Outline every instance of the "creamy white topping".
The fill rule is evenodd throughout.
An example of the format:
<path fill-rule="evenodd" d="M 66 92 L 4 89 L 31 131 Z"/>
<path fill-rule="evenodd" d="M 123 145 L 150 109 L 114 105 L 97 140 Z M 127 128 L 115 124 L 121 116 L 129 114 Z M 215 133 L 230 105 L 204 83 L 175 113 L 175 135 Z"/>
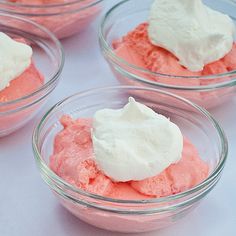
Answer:
<path fill-rule="evenodd" d="M 18 42 L 12 39 L 4 33 L 0 32 L 0 91 L 4 89 L 8 86 L 9 86 L 10 82 L 16 78 L 20 75 L 30 66 L 32 54 L 32 48 L 24 43 Z"/>
<path fill-rule="evenodd" d="M 148 32 L 150 40 L 153 44 L 161 47 L 173 53 L 179 60 L 181 65 L 194 72 L 201 71 L 205 65 L 223 58 L 232 48 L 233 42 L 234 41 L 235 27 L 234 23 L 230 17 L 212 9 L 203 4 L 201 0 L 155 0 L 150 11 Z"/>
<path fill-rule="evenodd" d="M 162 115 L 156 113 L 148 107 L 135 101 L 133 98 L 130 98 L 128 104 L 123 108 L 118 110 L 108 109 L 97 111 L 94 117 L 92 135 L 93 145 L 95 154 L 95 158 L 99 168 L 108 176 L 115 181 L 124 182 L 132 180 L 142 180 L 156 175 L 160 173 L 172 164 L 178 162 L 181 158 L 183 146 L 183 137 L 178 126 Z"/>

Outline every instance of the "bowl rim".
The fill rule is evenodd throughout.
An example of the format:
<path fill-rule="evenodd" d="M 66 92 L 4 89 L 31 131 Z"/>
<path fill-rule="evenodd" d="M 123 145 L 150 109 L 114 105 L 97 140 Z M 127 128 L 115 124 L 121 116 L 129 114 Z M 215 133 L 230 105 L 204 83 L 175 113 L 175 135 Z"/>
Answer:
<path fill-rule="evenodd" d="M 63 47 L 59 40 L 57 39 L 55 35 L 43 26 L 40 25 L 28 19 L 17 16 L 13 16 L 9 14 L 0 12 L 0 16 L 2 16 L 14 19 L 25 23 L 30 24 L 46 34 L 49 38 L 55 44 L 56 48 L 56 49 L 59 53 L 58 64 L 56 71 L 50 77 L 47 83 L 44 84 L 38 88 L 38 89 L 31 93 L 17 99 L 5 102 L 0 102 L 0 108 L 7 106 L 16 104 L 20 102 L 25 101 L 30 98 L 35 96 L 41 92 L 46 90 L 59 79 L 59 77 L 63 69 L 65 61 L 65 56 Z M 4 114 L 6 112 L 0 112 L 0 114 Z M 16 109 L 12 109 L 9 111 L 13 111 Z M 27 103 L 26 106 L 28 105 Z"/>
<path fill-rule="evenodd" d="M 33 4 L 23 3 L 14 2 L 10 2 L 7 0 L 0 0 L 0 4 L 4 4 L 10 6 L 22 7 L 27 8 L 49 8 L 65 6 L 81 3 L 88 1 L 89 0 L 70 0 L 66 2 L 56 3 L 45 3 L 41 4 L 37 3 Z M 90 0 L 92 3 L 88 6 L 95 4 L 95 3 L 103 1 L 104 0 Z"/>
<path fill-rule="evenodd" d="M 94 89 L 90 89 L 85 91 L 76 93 L 68 97 L 57 103 L 50 109 L 46 112 L 42 118 L 37 124 L 33 132 L 32 139 L 32 146 L 34 157 L 42 175 L 45 175 L 56 183 L 69 191 L 92 199 L 101 200 L 104 202 L 112 203 L 131 204 L 140 204 L 163 203 L 167 203 L 174 200 L 182 199 L 195 193 L 197 193 L 205 188 L 210 188 L 211 184 L 219 177 L 224 167 L 225 163 L 227 159 L 228 151 L 228 142 L 225 134 L 222 128 L 210 113 L 205 109 L 197 105 L 186 99 L 172 93 L 157 89 L 153 88 L 134 86 L 122 86 L 114 86 L 102 87 Z M 79 99 L 86 96 L 97 93 L 101 93 L 112 90 L 138 90 L 155 92 L 169 96 L 190 106 L 205 116 L 212 124 L 219 138 L 220 142 L 220 147 L 219 162 L 210 175 L 203 181 L 197 185 L 192 188 L 188 190 L 177 194 L 159 198 L 154 198 L 143 200 L 124 200 L 106 197 L 88 192 L 78 188 L 68 183 L 51 170 L 42 157 L 38 146 L 39 140 L 40 131 L 43 126 L 47 123 L 47 119 L 57 111 L 60 107 L 76 98 Z"/>
<path fill-rule="evenodd" d="M 2 9 L 0 9 L 4 12 L 5 12 L 22 16 L 36 17 L 45 16 L 53 16 L 65 14 L 70 13 L 74 13 L 85 10 L 86 9 L 94 6 L 104 1 L 105 0 L 90 0 L 92 2 L 80 7 L 78 4 L 83 3 L 87 3 L 85 2 L 89 0 L 71 0 L 69 2 L 59 3 L 35 4 L 31 4 L 19 3 L 9 2 L 6 0 L 0 0 L 0 6 L 3 5 Z M 15 7 L 15 9 L 5 9 L 3 8 L 4 6 L 9 7 Z M 52 12 L 42 12 L 45 10 L 52 10 Z M 38 12 L 34 12 L 32 13 L 31 9 L 36 10 L 38 10 Z M 23 11 L 26 11 L 29 10 L 29 13 Z M 72 9 L 73 6 L 75 9 Z M 78 6 L 77 8 L 76 8 L 77 4 Z M 69 7 L 69 9 L 66 8 Z M 57 11 L 54 10 L 59 10 Z"/>
<path fill-rule="evenodd" d="M 142 67 L 137 66 L 128 62 L 122 58 L 116 55 L 115 51 L 108 43 L 104 34 L 104 29 L 108 20 L 117 9 L 122 6 L 128 2 L 135 1 L 133 0 L 122 0 L 113 6 L 107 11 L 103 17 L 99 26 L 99 43 L 103 53 L 106 59 L 106 56 L 122 70 L 129 79 L 136 80 L 147 84 L 161 87 L 165 88 L 181 90 L 204 90 L 220 88 L 225 87 L 232 86 L 236 85 L 236 69 L 225 73 L 221 73 L 212 75 L 200 76 L 183 76 L 175 75 L 153 72 L 149 70 Z M 165 78 L 169 78 L 181 80 L 181 79 L 196 80 L 200 79 L 204 80 L 208 80 L 217 79 L 229 76 L 235 76 L 235 78 L 229 81 L 218 83 L 208 85 L 190 86 L 177 86 L 169 84 L 157 82 L 142 78 L 141 76 L 129 72 L 123 68 L 128 68 L 137 72 L 144 73 L 149 76 L 157 76 Z M 235 20 L 236 22 L 236 18 L 232 18 Z"/>

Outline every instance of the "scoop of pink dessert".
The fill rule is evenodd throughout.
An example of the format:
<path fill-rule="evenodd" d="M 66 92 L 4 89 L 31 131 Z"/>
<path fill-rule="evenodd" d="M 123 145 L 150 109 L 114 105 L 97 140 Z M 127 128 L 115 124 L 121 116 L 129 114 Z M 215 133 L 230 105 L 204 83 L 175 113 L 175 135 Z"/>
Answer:
<path fill-rule="evenodd" d="M 31 97 L 17 102 L 13 104 L 6 105 L 6 103 L 26 96 L 31 94 L 40 88 L 44 83 L 44 76 L 40 73 L 32 62 L 30 66 L 19 76 L 10 82 L 9 86 L 4 89 L 0 92 L 0 105 L 4 105 L 0 107 L 0 136 L 3 135 L 3 136 L 10 133 L 17 128 L 22 126 L 30 120 L 32 116 L 37 110 L 40 105 L 40 103 L 36 105 L 32 105 L 26 108 L 26 106 L 23 110 L 15 111 L 21 107 L 28 105 L 36 99 Z"/>
<path fill-rule="evenodd" d="M 28 5 L 35 5 L 36 7 L 29 6 L 24 8 L 20 8 L 14 5 L 8 10 L 13 11 L 19 12 L 24 15 L 31 20 L 36 22 L 41 25 L 45 26 L 59 38 L 63 38 L 68 37 L 74 34 L 82 31 L 88 27 L 98 15 L 101 11 L 101 4 L 94 4 L 93 0 L 74 1 L 70 0 L 32 0 L 34 1 L 26 0 L 7 0 L 10 2 Z M 40 35 L 42 32 L 32 29 L 33 32 Z M 24 25 L 19 25 L 19 28 L 24 28 Z M 45 34 L 40 36 L 45 37 Z M 55 4 L 57 6 L 51 6 Z"/>
<path fill-rule="evenodd" d="M 123 183 L 119 182 L 114 182 L 100 171 L 95 161 L 91 137 L 92 119 L 82 119 L 74 120 L 68 116 L 63 116 L 61 119 L 61 124 L 63 125 L 64 129 L 56 135 L 54 145 L 54 151 L 50 161 L 50 168 L 59 176 L 69 183 L 85 191 L 107 197 L 118 199 L 145 199 L 150 198 L 163 197 L 179 193 L 189 189 L 195 186 L 204 180 L 208 174 L 208 166 L 200 157 L 195 147 L 186 138 L 184 141 L 184 147 L 181 161 L 168 167 L 160 174 L 154 177 L 140 181 L 132 181 Z"/>
<path fill-rule="evenodd" d="M 172 54 L 166 50 L 160 47 L 154 45 L 150 42 L 147 29 L 149 24 L 143 23 L 138 26 L 138 27 L 131 31 L 121 39 L 117 41 L 113 42 L 113 47 L 117 55 L 133 65 L 139 66 L 147 69 L 153 72 L 170 75 L 181 76 L 194 76 L 209 75 L 223 73 L 234 70 L 236 70 L 236 43 L 234 43 L 232 50 L 223 58 L 213 63 L 209 64 L 204 67 L 203 71 L 199 72 L 192 72 L 180 65 L 179 60 Z M 175 82 L 173 79 L 173 85 Z"/>

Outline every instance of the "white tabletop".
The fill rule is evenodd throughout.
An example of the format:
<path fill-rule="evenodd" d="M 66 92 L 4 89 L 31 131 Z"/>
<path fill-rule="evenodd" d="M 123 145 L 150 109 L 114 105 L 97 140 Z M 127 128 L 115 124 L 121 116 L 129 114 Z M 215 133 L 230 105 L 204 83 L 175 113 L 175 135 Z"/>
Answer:
<path fill-rule="evenodd" d="M 35 163 L 31 147 L 31 137 L 33 128 L 44 112 L 54 104 L 63 98 L 76 92 L 100 86 L 117 84 L 100 52 L 97 40 L 97 27 L 98 23 L 96 23 L 85 32 L 63 41 L 66 54 L 66 62 L 61 82 L 54 92 L 43 111 L 32 121 L 23 128 L 10 136 L 0 139 L 0 236 L 81 236 L 85 235 L 104 236 L 114 236 L 123 235 L 104 231 L 84 223 L 72 215 L 59 204 L 47 186 L 41 178 Z M 156 235 L 169 236 L 177 235 L 188 236 L 188 235 L 195 236 L 205 235 L 209 236 L 236 235 L 236 133 L 236 97 L 235 100 L 222 107 L 212 111 L 225 130 L 229 140 L 229 148 L 230 150 L 227 163 L 221 180 L 215 188 L 190 215 L 172 227 L 156 232 L 143 234 L 139 236 L 152 236 Z"/>

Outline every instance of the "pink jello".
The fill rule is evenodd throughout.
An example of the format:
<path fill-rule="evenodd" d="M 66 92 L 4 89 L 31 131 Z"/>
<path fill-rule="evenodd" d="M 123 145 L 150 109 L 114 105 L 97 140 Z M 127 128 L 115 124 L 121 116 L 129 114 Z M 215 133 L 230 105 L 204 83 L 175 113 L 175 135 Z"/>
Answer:
<path fill-rule="evenodd" d="M 154 198 L 165 197 L 185 191 L 195 186 L 207 178 L 209 170 L 208 171 L 208 166 L 200 157 L 195 147 L 186 138 L 184 141 L 184 147 L 181 160 L 177 163 L 170 166 L 157 176 L 140 181 L 132 181 L 123 183 L 119 182 L 114 182 L 100 171 L 95 162 L 91 137 L 92 119 L 82 119 L 74 120 L 67 116 L 63 116 L 61 119 L 61 124 L 63 125 L 64 129 L 56 135 L 54 143 L 54 150 L 50 160 L 50 168 L 59 176 L 67 182 L 87 192 L 116 199 L 129 200 L 140 200 Z"/>
<path fill-rule="evenodd" d="M 128 31 L 127 34 L 117 36 L 113 28 L 110 34 L 106 35 L 105 33 L 109 26 L 109 22 L 105 22 L 101 42 L 102 50 L 109 63 L 114 74 L 122 84 L 134 86 L 147 86 L 162 89 L 188 99 L 206 108 L 211 108 L 220 105 L 231 98 L 235 91 L 234 83 L 236 68 L 236 43 L 234 43 L 230 52 L 220 60 L 206 65 L 202 71 L 198 72 L 194 72 L 190 71 L 181 65 L 178 60 L 173 54 L 162 48 L 154 45 L 150 41 L 147 31 L 148 23 L 142 23 L 132 30 Z M 115 26 L 119 33 L 125 26 L 119 20 L 119 24 Z M 107 49 L 105 42 L 111 47 Z"/>
<path fill-rule="evenodd" d="M 33 102 L 33 97 L 25 100 L 26 101 L 20 101 L 22 98 L 32 94 L 41 87 L 43 86 L 44 82 L 44 78 L 42 74 L 38 71 L 33 62 L 32 62 L 30 66 L 19 76 L 10 82 L 10 85 L 0 92 L 0 132 L 0 137 L 5 135 L 20 127 L 29 120 L 39 107 L 35 105 L 29 107 L 22 110 L 21 107 Z M 17 103 L 7 105 L 8 102 L 19 100 Z M 13 111 L 17 111 L 19 108 L 19 112 L 10 112 Z M 2 132 L 6 129 L 6 133 Z"/>
<path fill-rule="evenodd" d="M 236 69 L 236 43 L 234 43 L 232 50 L 223 58 L 213 63 L 209 64 L 204 67 L 203 71 L 197 72 L 192 72 L 187 69 L 179 64 L 179 61 L 173 54 L 162 48 L 154 45 L 150 41 L 148 35 L 147 29 L 148 25 L 147 23 L 143 23 L 136 28 L 125 36 L 120 40 L 114 42 L 113 46 L 117 55 L 125 60 L 130 63 L 147 69 L 153 72 L 177 76 L 201 76 L 218 74 L 225 73 L 229 72 Z M 177 83 L 177 80 L 173 80 L 173 84 Z M 149 79 L 155 79 L 154 77 L 152 78 Z"/>
<path fill-rule="evenodd" d="M 65 0 L 55 0 L 51 1 L 47 0 L 35 0 L 31 1 L 25 0 L 10 0 L 2 4 L 0 0 L 0 6 L 4 12 L 12 12 L 10 14 L 21 15 L 42 25 L 49 29 L 52 32 L 59 38 L 64 38 L 70 36 L 83 30 L 89 26 L 98 15 L 100 12 L 102 7 L 101 1 L 95 0 L 85 0 L 81 1 Z"/>

